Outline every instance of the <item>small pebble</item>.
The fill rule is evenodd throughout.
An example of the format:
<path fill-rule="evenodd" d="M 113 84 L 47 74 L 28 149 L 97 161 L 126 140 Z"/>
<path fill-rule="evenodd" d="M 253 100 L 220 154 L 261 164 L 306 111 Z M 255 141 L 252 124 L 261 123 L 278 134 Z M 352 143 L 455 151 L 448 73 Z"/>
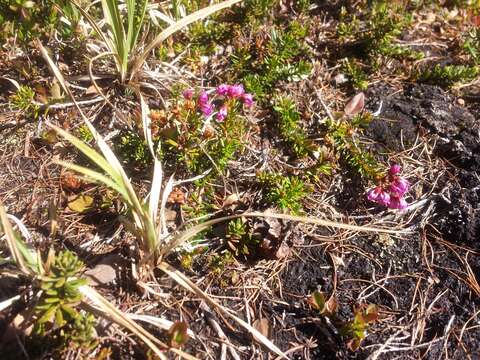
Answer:
<path fill-rule="evenodd" d="M 336 85 L 341 85 L 347 82 L 348 82 L 348 78 L 343 74 L 339 74 L 335 76 L 334 80 Z"/>
<path fill-rule="evenodd" d="M 458 98 L 457 100 L 457 104 L 461 106 L 464 106 L 465 104 L 465 100 L 461 98 Z"/>

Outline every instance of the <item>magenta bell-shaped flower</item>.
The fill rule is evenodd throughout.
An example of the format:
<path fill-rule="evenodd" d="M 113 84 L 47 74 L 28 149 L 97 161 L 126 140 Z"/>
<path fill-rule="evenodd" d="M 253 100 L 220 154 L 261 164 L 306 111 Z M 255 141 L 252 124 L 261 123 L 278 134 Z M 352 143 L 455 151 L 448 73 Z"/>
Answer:
<path fill-rule="evenodd" d="M 376 201 L 380 204 L 386 206 L 388 206 L 391 200 L 391 198 L 390 194 L 384 191 L 381 191 Z"/>
<path fill-rule="evenodd" d="M 205 91 L 203 89 L 198 97 L 198 102 L 200 105 L 200 107 L 207 104 L 209 99 L 208 93 Z"/>
<path fill-rule="evenodd" d="M 398 177 L 391 183 L 390 188 L 390 192 L 399 196 L 400 197 L 407 193 L 409 189 L 409 183 L 406 179 Z"/>
<path fill-rule="evenodd" d="M 230 85 L 225 84 L 221 84 L 216 88 L 216 92 L 218 95 L 225 96 L 229 93 Z"/>
<path fill-rule="evenodd" d="M 228 90 L 228 96 L 232 98 L 237 98 L 242 96 L 245 92 L 242 84 L 233 84 L 235 85 L 231 85 Z"/>
<path fill-rule="evenodd" d="M 200 110 L 204 116 L 208 117 L 209 116 L 213 113 L 214 109 L 214 105 L 207 103 L 200 105 Z"/>
<path fill-rule="evenodd" d="M 382 189 L 381 187 L 378 187 L 371 189 L 367 192 L 367 196 L 368 200 L 372 201 L 376 201 L 382 191 Z"/>
<path fill-rule="evenodd" d="M 402 210 L 408 207 L 408 205 L 406 201 L 403 197 L 395 196 L 396 195 L 392 196 L 388 205 L 389 208 L 392 209 L 397 209 Z"/>
<path fill-rule="evenodd" d="M 248 93 L 244 93 L 241 98 L 241 99 L 245 106 L 250 107 L 253 105 L 253 95 Z"/>
<path fill-rule="evenodd" d="M 219 110 L 215 117 L 217 121 L 224 121 L 227 115 L 228 111 L 226 106 L 222 106 Z"/>

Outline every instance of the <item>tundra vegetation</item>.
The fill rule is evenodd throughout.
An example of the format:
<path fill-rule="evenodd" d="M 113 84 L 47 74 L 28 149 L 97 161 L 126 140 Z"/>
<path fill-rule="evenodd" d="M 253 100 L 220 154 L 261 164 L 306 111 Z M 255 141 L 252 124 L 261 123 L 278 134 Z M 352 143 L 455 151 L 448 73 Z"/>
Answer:
<path fill-rule="evenodd" d="M 480 2 L 476 0 L 407 1 L 219 0 L 71 0 L 0 0 L 0 235 L 0 353 L 4 359 L 272 359 L 480 358 L 480 240 Z"/>

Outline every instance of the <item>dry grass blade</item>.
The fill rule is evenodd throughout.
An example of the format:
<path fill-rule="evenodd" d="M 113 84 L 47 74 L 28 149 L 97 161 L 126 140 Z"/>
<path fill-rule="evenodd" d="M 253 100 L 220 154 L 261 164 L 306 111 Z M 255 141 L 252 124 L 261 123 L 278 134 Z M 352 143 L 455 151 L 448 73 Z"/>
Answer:
<path fill-rule="evenodd" d="M 168 331 L 175 323 L 175 322 L 158 317 L 153 316 L 149 315 L 139 314 L 127 314 L 130 319 L 147 323 L 155 326 L 163 330 Z M 187 329 L 187 333 L 190 338 L 196 338 L 195 334 L 191 329 Z"/>
<path fill-rule="evenodd" d="M 171 35 L 196 21 L 201 20 L 218 11 L 229 7 L 243 0 L 228 0 L 221 3 L 209 6 L 193 13 L 183 18 L 167 28 L 160 33 L 155 38 L 135 60 L 131 69 L 130 80 L 133 79 L 136 73 L 140 68 L 146 59 L 150 52 Z"/>
<path fill-rule="evenodd" d="M 271 351 L 284 358 L 289 359 L 286 355 L 266 337 L 252 326 L 230 312 L 215 301 L 203 291 L 186 276 L 182 273 L 171 267 L 168 263 L 162 262 L 158 267 L 180 285 L 200 297 L 210 306 L 218 310 L 221 314 L 234 320 L 252 334 L 254 337 Z"/>
<path fill-rule="evenodd" d="M 327 220 L 301 216 L 282 214 L 276 214 L 261 212 L 252 212 L 240 214 L 232 215 L 206 221 L 206 222 L 193 226 L 183 231 L 172 237 L 172 240 L 167 244 L 168 248 L 162 251 L 167 252 L 184 243 L 192 238 L 200 232 L 207 229 L 213 225 L 226 221 L 243 217 L 257 217 L 272 218 L 315 224 L 321 226 L 330 227 L 354 231 L 363 232 L 383 233 L 394 234 L 405 234 L 409 233 L 408 231 L 387 229 L 375 227 L 346 224 Z"/>
<path fill-rule="evenodd" d="M 12 305 L 12 304 L 21 299 L 21 297 L 20 295 L 16 295 L 8 299 L 1 302 L 0 303 L 0 312 L 4 311 L 6 309 Z"/>
<path fill-rule="evenodd" d="M 59 82 L 63 90 L 71 96 L 71 93 L 63 76 L 60 71 L 51 58 L 46 49 L 39 40 L 36 40 L 35 43 L 40 52 L 42 56 L 46 61 L 53 73 L 55 77 Z"/>
<path fill-rule="evenodd" d="M 192 360 L 196 360 L 198 359 L 178 349 L 170 348 L 129 318 L 129 317 L 118 309 L 94 289 L 87 285 L 79 287 L 80 292 L 94 304 L 94 307 L 90 306 L 89 308 L 101 312 L 101 316 L 105 317 L 124 327 L 140 338 L 160 359 L 167 359 L 163 351 L 159 349 L 155 343 L 159 344 L 160 346 L 173 352 L 177 355 L 185 359 Z"/>

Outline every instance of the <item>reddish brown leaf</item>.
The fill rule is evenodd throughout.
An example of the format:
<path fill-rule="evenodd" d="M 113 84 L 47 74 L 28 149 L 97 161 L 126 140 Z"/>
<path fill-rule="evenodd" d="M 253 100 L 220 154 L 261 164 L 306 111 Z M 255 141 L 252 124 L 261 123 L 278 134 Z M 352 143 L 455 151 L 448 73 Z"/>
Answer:
<path fill-rule="evenodd" d="M 179 347 L 183 345 L 187 342 L 189 337 L 187 332 L 188 330 L 187 322 L 177 321 L 170 328 L 168 332 L 170 339 L 169 338 L 170 346 L 173 347 Z"/>

